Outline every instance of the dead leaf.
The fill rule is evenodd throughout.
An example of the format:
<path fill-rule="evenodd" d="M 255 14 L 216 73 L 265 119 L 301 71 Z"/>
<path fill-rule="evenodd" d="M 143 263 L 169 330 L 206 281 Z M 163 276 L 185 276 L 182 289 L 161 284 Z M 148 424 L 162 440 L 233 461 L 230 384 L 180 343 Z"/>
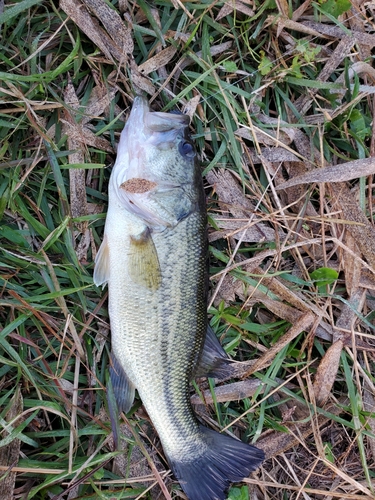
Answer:
<path fill-rule="evenodd" d="M 304 33 L 316 37 L 320 37 L 320 32 L 295 20 L 292 20 L 287 17 L 283 16 L 269 16 L 268 20 L 272 23 L 277 23 L 278 29 L 279 34 L 284 28 Z"/>
<path fill-rule="evenodd" d="M 289 322 L 293 324 L 301 317 L 301 311 L 290 306 L 279 300 L 273 300 L 269 298 L 264 294 L 257 290 L 253 295 L 254 299 L 259 301 L 273 313 L 276 317 L 284 319 Z"/>
<path fill-rule="evenodd" d="M 254 12 L 251 8 L 246 5 L 246 3 L 253 5 L 252 3 L 245 0 L 241 1 L 237 0 L 226 0 L 226 1 L 216 17 L 216 22 L 232 13 L 233 11 L 237 11 L 242 13 L 250 17 L 254 16 Z"/>
<path fill-rule="evenodd" d="M 86 162 L 87 150 L 87 145 L 96 145 L 95 147 L 106 150 L 112 150 L 111 146 L 104 138 L 98 137 L 88 128 L 88 123 L 91 117 L 92 111 L 96 117 L 105 111 L 109 104 L 110 95 L 115 95 L 115 89 L 110 93 L 104 88 L 94 87 L 91 98 L 86 109 L 86 114 L 78 125 L 73 115 L 74 111 L 79 112 L 80 108 L 80 103 L 72 84 L 69 80 L 64 92 L 64 101 L 66 105 L 63 113 L 64 119 L 60 119 L 63 125 L 63 131 L 68 137 L 68 149 L 75 152 L 69 154 L 68 159 L 71 164 L 82 164 Z M 70 208 L 72 217 L 77 218 L 89 214 L 86 191 L 86 169 L 76 168 L 69 169 L 70 199 Z M 76 223 L 76 228 L 82 233 L 80 238 L 75 239 L 75 245 L 78 259 L 81 263 L 87 260 L 87 251 L 90 244 L 90 235 L 87 221 Z"/>
<path fill-rule="evenodd" d="M 227 274 L 224 278 L 217 293 L 214 302 L 214 304 L 217 308 L 222 300 L 226 304 L 224 305 L 228 306 L 235 301 L 236 297 L 236 292 L 235 279 L 231 274 Z"/>
<path fill-rule="evenodd" d="M 287 1 L 285 0 L 276 0 L 276 4 L 280 15 L 285 16 L 285 17 L 289 16 L 289 6 Z"/>
<path fill-rule="evenodd" d="M 343 219 L 355 223 L 346 225 L 346 230 L 350 232 L 355 240 L 361 252 L 374 272 L 375 274 L 375 229 L 361 209 L 348 187 L 345 183 L 333 183 L 328 185 L 329 189 L 332 193 L 333 197 L 332 207 L 335 209 L 339 208 L 342 212 Z"/>
<path fill-rule="evenodd" d="M 365 45 L 369 46 L 371 48 L 375 46 L 375 35 L 367 33 L 363 31 L 355 30 L 342 29 L 342 27 L 331 24 L 326 23 L 322 23 L 311 21 L 305 21 L 299 24 L 312 29 L 316 32 L 315 36 L 324 35 L 330 37 L 334 39 L 340 39 L 349 36 L 353 38 L 355 42 Z M 297 29 L 296 27 L 292 29 Z"/>
<path fill-rule="evenodd" d="M 342 257 L 343 268 L 345 275 L 345 282 L 346 288 L 350 298 L 358 289 L 361 278 L 362 270 L 362 265 L 359 259 L 355 259 L 353 255 L 360 255 L 358 247 L 355 240 L 349 231 L 346 231 L 344 237 L 344 244 L 352 251 L 347 253 L 344 249 Z"/>
<path fill-rule="evenodd" d="M 268 277 L 264 270 L 260 266 L 252 269 L 253 274 L 258 274 L 262 276 L 262 284 L 268 288 L 272 292 L 277 295 L 281 302 L 289 304 L 293 306 L 299 310 L 304 312 L 311 311 L 318 316 L 322 316 L 322 311 L 316 306 L 312 302 L 308 303 L 303 300 L 299 295 L 299 294 L 290 289 L 285 280 L 284 283 L 279 279 L 275 277 Z M 328 319 L 329 317 L 327 314 L 326 316 Z"/>
<path fill-rule="evenodd" d="M 192 119 L 195 113 L 201 99 L 201 96 L 199 93 L 187 102 L 185 106 L 184 105 L 183 113 L 190 117 L 190 119 Z"/>
<path fill-rule="evenodd" d="M 214 388 L 215 401 L 219 402 L 236 401 L 253 396 L 262 384 L 262 381 L 255 379 L 251 379 L 220 386 Z M 203 399 L 206 404 L 213 404 L 214 401 L 211 390 L 207 389 L 207 390 L 202 391 Z M 203 404 L 201 397 L 197 394 L 194 394 L 191 398 L 191 402 L 196 405 Z"/>
<path fill-rule="evenodd" d="M 138 446 L 129 445 L 133 440 L 133 436 L 127 424 L 120 424 L 120 448 L 123 452 L 114 457 L 113 464 L 113 472 L 120 477 L 127 478 L 145 478 L 152 475 L 152 471 L 145 457 Z M 148 453 L 152 458 L 158 471 L 162 474 L 165 470 L 157 454 L 146 441 L 144 445 Z M 98 419 L 106 425 L 110 420 L 109 416 L 103 407 L 98 414 Z M 151 491 L 151 498 L 155 500 L 160 497 L 160 489 L 158 486 L 154 486 Z M 113 436 L 111 436 L 108 444 L 112 450 L 115 445 L 113 440 Z M 143 480 L 140 479 L 141 485 Z M 145 481 L 145 485 L 149 484 Z"/>
<path fill-rule="evenodd" d="M 315 400 L 318 406 L 323 406 L 329 397 L 332 389 L 333 383 L 335 382 L 339 365 L 341 352 L 342 352 L 343 344 L 342 340 L 338 340 L 331 345 L 323 357 L 318 367 L 313 385 Z"/>
<path fill-rule="evenodd" d="M 119 60 L 125 56 L 123 55 L 132 55 L 134 46 L 131 29 L 125 25 L 124 21 L 114 8 L 111 8 L 104 0 L 82 0 L 96 16 L 101 22 L 112 39 L 115 43 L 116 51 L 118 46 L 122 55 L 121 56 Z"/>
<path fill-rule="evenodd" d="M 112 153 L 114 152 L 112 147 L 110 143 L 105 138 L 97 136 L 86 126 L 82 126 L 82 124 L 72 123 L 67 120 L 61 119 L 62 123 L 66 124 L 67 128 L 66 132 L 70 137 L 83 145 L 87 146 L 91 146 Z"/>
<path fill-rule="evenodd" d="M 216 170 L 212 170 L 207 173 L 206 177 L 208 181 L 213 187 L 219 198 L 219 206 L 225 211 L 229 211 L 235 218 L 248 218 L 250 214 L 255 210 L 255 206 L 250 201 L 244 194 L 238 183 L 229 171 L 224 169 L 220 169 Z"/>
<path fill-rule="evenodd" d="M 371 175 L 375 173 L 375 157 L 371 157 L 366 159 L 361 159 L 317 169 L 308 172 L 302 175 L 295 177 L 280 185 L 275 189 L 279 190 L 289 188 L 293 186 L 304 184 L 327 182 L 333 183 L 347 181 L 365 176 Z"/>
<path fill-rule="evenodd" d="M 329 58 L 317 78 L 317 81 L 322 82 L 326 82 L 333 72 L 340 64 L 347 55 L 348 55 L 355 44 L 355 38 L 348 36 L 341 37 L 342 38 Z M 303 115 L 305 115 L 311 106 L 315 95 L 319 92 L 319 88 L 311 89 L 307 95 L 303 94 L 296 100 L 294 104 L 299 112 Z"/>
<path fill-rule="evenodd" d="M 347 78 L 351 83 L 356 75 L 361 76 L 363 75 L 373 79 L 375 82 L 375 69 L 371 65 L 367 63 L 362 61 L 358 61 L 353 64 L 348 70 L 347 75 L 341 74 L 335 81 L 335 83 L 344 83 Z M 343 90 L 338 92 L 341 92 L 342 97 L 346 91 L 346 86 L 343 85 Z M 332 93 L 334 91 L 329 91 Z M 352 102 L 349 104 L 352 105 Z"/>
<path fill-rule="evenodd" d="M 134 86 L 142 91 L 142 90 L 146 92 L 147 94 L 152 95 L 156 92 L 155 88 L 149 80 L 144 76 L 140 73 L 137 64 L 132 60 L 130 61 L 131 75 L 131 81 L 133 85 Z"/>
<path fill-rule="evenodd" d="M 281 128 L 275 131 L 271 129 L 267 130 L 267 132 L 260 129 L 259 127 L 253 126 L 255 137 L 249 127 L 241 127 L 235 131 L 235 135 L 262 144 L 269 146 L 273 146 L 277 145 L 281 143 L 287 145 L 291 144 L 294 138 L 293 128 L 287 132 Z"/>
<path fill-rule="evenodd" d="M 253 148 L 248 148 L 248 152 L 250 153 L 251 159 L 254 164 L 262 163 L 261 157 L 265 158 L 267 161 L 276 163 L 285 162 L 300 162 L 301 160 L 294 154 L 290 151 L 282 147 L 266 147 L 268 148 L 260 147 L 260 154 Z"/>
<path fill-rule="evenodd" d="M 122 55 L 120 48 L 115 46 L 112 40 L 109 36 L 100 26 L 97 20 L 92 17 L 87 11 L 85 7 L 77 0 L 60 0 L 60 6 L 64 11 L 72 20 L 92 41 L 103 53 L 111 62 L 114 56 L 117 60 L 121 60 Z"/>
<path fill-rule="evenodd" d="M 173 46 L 169 46 L 158 53 L 139 66 L 138 67 L 138 71 L 143 75 L 147 75 L 152 72 L 158 70 L 162 67 L 169 63 L 176 53 L 177 49 Z"/>
<path fill-rule="evenodd" d="M 209 183 L 213 185 L 214 189 L 218 196 L 219 200 L 219 205 L 223 211 L 228 211 L 236 218 L 222 217 L 218 216 L 216 220 L 219 227 L 225 230 L 210 234 L 211 241 L 224 237 L 229 237 L 233 236 L 237 240 L 241 238 L 244 242 L 275 241 L 275 230 L 263 222 L 260 222 L 259 217 L 254 215 L 255 206 L 251 202 L 244 194 L 238 182 L 228 170 L 222 169 L 208 171 L 206 177 Z M 279 238 L 283 239 L 285 236 L 283 232 L 279 231 Z"/>
<path fill-rule="evenodd" d="M 333 341 L 342 340 L 345 345 L 351 345 L 352 341 L 352 337 L 350 332 L 353 330 L 354 324 L 358 319 L 357 313 L 361 313 L 365 302 L 366 295 L 366 291 L 361 288 L 359 288 L 348 300 L 346 304 L 343 305 L 341 312 L 336 322 L 336 328 L 334 334 Z M 345 330 L 340 332 L 340 329 Z"/>
<path fill-rule="evenodd" d="M 94 87 L 91 93 L 85 109 L 85 114 L 82 119 L 82 124 L 84 125 L 88 123 L 92 118 L 102 116 L 108 109 L 110 104 L 113 100 L 117 92 L 117 88 L 108 88 L 105 86 L 98 86 Z"/>
<path fill-rule="evenodd" d="M 71 82 L 69 80 L 64 92 L 64 100 L 66 104 L 64 111 L 65 120 L 62 120 L 63 126 L 63 132 L 67 134 L 68 138 L 68 150 L 76 151 L 68 156 L 69 162 L 73 164 L 81 164 L 85 162 L 85 157 L 83 149 L 84 145 L 75 134 L 71 133 L 75 126 L 75 122 L 69 109 L 78 111 L 79 107 L 79 101 Z M 69 169 L 70 191 L 70 204 L 72 217 L 79 217 L 87 214 L 86 203 L 87 205 L 86 188 L 86 174 L 84 169 Z M 85 232 L 87 228 L 87 223 L 83 223 L 78 225 L 81 232 Z"/>

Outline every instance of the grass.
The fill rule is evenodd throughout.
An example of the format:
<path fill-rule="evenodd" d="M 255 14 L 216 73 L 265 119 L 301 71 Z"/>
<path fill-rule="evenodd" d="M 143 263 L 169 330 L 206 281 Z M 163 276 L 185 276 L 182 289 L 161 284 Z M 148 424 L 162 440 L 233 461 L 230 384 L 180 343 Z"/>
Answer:
<path fill-rule="evenodd" d="M 375 486 L 374 293 L 375 252 L 373 166 L 360 179 L 346 177 L 345 163 L 375 156 L 373 48 L 375 44 L 373 5 L 337 0 L 323 2 L 191 1 L 156 1 L 83 2 L 61 1 L 24 0 L 0 5 L 0 208 L 1 268 L 0 325 L 0 491 L 3 499 L 94 499 L 157 498 L 163 480 L 172 499 L 183 495 L 169 474 L 158 441 L 139 400 L 122 424 L 126 454 L 114 451 L 107 411 L 106 388 L 110 337 L 105 293 L 92 284 L 93 259 L 100 243 L 105 219 L 107 185 L 119 132 L 131 105 L 133 85 L 148 90 L 155 110 L 187 107 L 192 116 L 192 130 L 205 177 L 210 224 L 210 321 L 227 352 L 247 367 L 246 379 L 219 384 L 202 381 L 194 387 L 207 403 L 195 405 L 199 417 L 214 428 L 225 429 L 265 449 L 267 460 L 255 475 L 231 489 L 229 499 L 346 499 L 373 498 Z M 319 182 L 278 189 L 286 180 L 334 164 L 340 165 L 340 183 L 327 171 L 319 170 Z"/>

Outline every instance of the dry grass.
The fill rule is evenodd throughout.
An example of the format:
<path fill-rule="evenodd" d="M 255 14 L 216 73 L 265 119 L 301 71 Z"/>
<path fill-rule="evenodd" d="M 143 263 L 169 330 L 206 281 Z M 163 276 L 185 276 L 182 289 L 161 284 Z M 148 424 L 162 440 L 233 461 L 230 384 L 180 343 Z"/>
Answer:
<path fill-rule="evenodd" d="M 148 498 L 180 498 L 184 495 L 168 473 L 158 440 L 139 400 L 122 424 L 126 454 L 114 452 L 106 408 L 105 391 L 109 349 L 106 295 L 92 285 L 93 260 L 101 240 L 105 216 L 107 183 L 119 134 L 132 102 L 133 88 L 148 93 L 154 109 L 184 109 L 189 113 L 206 183 L 210 221 L 211 283 L 209 315 L 211 323 L 227 351 L 240 362 L 236 378 L 223 384 L 201 381 L 192 395 L 198 416 L 214 428 L 225 429 L 263 448 L 268 458 L 256 475 L 230 490 L 230 500 L 339 499 L 375 498 L 375 370 L 374 343 L 375 265 L 374 193 L 375 154 L 374 85 L 375 9 L 371 2 L 340 0 L 294 2 L 276 1 L 145 1 L 61 0 L 59 4 L 38 0 L 0 4 L 1 47 L 0 54 L 0 249 L 1 260 L 0 335 L 0 495 L 1 499 Z"/>

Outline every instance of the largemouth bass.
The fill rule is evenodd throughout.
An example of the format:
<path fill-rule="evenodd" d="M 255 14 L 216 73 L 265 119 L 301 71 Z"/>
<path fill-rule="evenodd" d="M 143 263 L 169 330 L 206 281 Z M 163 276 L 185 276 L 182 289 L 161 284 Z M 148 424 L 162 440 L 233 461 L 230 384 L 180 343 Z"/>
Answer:
<path fill-rule="evenodd" d="M 108 284 L 112 348 L 111 379 L 119 408 L 127 413 L 132 406 L 136 389 L 159 436 L 170 467 L 190 500 L 210 500 L 223 499 L 231 482 L 240 481 L 258 466 L 265 456 L 261 450 L 199 425 L 190 404 L 189 385 L 194 375 L 206 373 L 216 374 L 228 360 L 212 331 L 207 334 L 207 251 L 205 198 L 200 170 L 195 158 L 196 153 L 188 134 L 189 119 L 186 115 L 150 111 L 147 100 L 136 96 L 130 116 L 121 135 L 117 156 L 109 184 L 109 203 L 103 241 L 96 258 L 94 281 L 97 286 Z"/>

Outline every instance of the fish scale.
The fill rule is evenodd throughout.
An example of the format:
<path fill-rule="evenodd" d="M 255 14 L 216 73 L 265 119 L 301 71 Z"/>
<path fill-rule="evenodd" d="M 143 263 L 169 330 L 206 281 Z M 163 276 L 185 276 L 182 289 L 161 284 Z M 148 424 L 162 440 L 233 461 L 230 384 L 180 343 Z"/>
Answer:
<path fill-rule="evenodd" d="M 170 466 L 190 500 L 222 500 L 231 482 L 240 480 L 260 464 L 264 456 L 261 450 L 206 428 L 199 424 L 193 412 L 190 400 L 189 385 L 195 373 L 212 372 L 212 366 L 219 367 L 229 361 L 214 335 L 207 331 L 207 249 L 205 200 L 202 180 L 194 149 L 187 134 L 188 119 L 185 115 L 151 112 L 145 99 L 137 96 L 129 119 L 121 136 L 117 158 L 110 180 L 108 210 L 103 241 L 96 258 L 94 281 L 98 286 L 108 284 L 112 348 L 111 380 L 120 409 L 128 412 L 132 405 L 136 388 L 159 436 Z"/>

